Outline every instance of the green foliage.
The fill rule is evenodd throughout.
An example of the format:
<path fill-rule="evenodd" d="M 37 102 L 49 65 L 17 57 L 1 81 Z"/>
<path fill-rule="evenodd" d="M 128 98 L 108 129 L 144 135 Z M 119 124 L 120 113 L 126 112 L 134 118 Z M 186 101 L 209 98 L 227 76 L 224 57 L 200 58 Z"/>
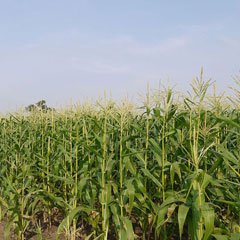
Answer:
<path fill-rule="evenodd" d="M 55 111 L 55 109 L 47 106 L 46 101 L 44 100 L 42 100 L 38 102 L 35 104 L 31 104 L 29 105 L 24 109 L 28 112 L 32 112 L 41 111 L 45 112 L 50 111 Z"/>
<path fill-rule="evenodd" d="M 44 223 L 51 224 L 56 212 L 60 212 L 62 221 L 59 222 L 58 235 L 64 232 L 67 239 L 78 239 L 78 232 L 82 230 L 81 226 L 87 226 L 90 231 L 87 239 L 136 239 L 137 235 L 141 239 L 189 239 L 197 240 L 220 239 L 239 239 L 240 229 L 240 119 L 240 113 L 236 106 L 236 98 L 233 105 L 225 99 L 223 105 L 216 95 L 208 95 L 207 90 L 211 83 L 202 81 L 202 74 L 200 78 L 192 82 L 193 93 L 179 101 L 180 97 L 171 89 L 159 90 L 150 95 L 149 91 L 143 101 L 143 107 L 138 109 L 127 100 L 117 105 L 106 98 L 95 105 L 83 104 L 61 111 L 47 111 L 46 101 L 42 101 L 28 107 L 29 114 L 22 115 L 17 113 L 0 119 L 0 194 L 1 218 L 7 216 L 9 222 L 6 229 L 5 239 L 9 239 L 10 229 L 14 230 L 17 238 L 23 240 L 30 226 L 35 228 L 37 233 L 41 237 L 41 224 L 39 215 Z"/>

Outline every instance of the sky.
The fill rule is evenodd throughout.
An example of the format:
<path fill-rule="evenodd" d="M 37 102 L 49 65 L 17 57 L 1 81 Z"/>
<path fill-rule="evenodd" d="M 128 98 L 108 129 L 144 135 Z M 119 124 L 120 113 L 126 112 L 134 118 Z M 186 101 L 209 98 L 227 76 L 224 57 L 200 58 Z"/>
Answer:
<path fill-rule="evenodd" d="M 104 91 L 109 95 L 110 91 L 115 99 L 123 98 L 127 94 L 136 98 L 138 93 L 145 93 L 148 82 L 151 89 L 157 88 L 160 80 L 166 86 L 169 77 L 170 83 L 177 90 L 186 91 L 193 78 L 200 75 L 201 67 L 203 67 L 205 80 L 212 78 L 216 83 L 218 91 L 227 91 L 228 87 L 235 84 L 231 76 L 240 75 L 240 0 L 213 0 L 209 1 L 177 0 L 165 1 L 157 0 L 15 0 L 0 0 L 0 112 L 4 112 L 45 99 L 50 107 L 68 103 L 71 99 L 75 102 L 84 97 L 93 98 L 103 95 Z"/>

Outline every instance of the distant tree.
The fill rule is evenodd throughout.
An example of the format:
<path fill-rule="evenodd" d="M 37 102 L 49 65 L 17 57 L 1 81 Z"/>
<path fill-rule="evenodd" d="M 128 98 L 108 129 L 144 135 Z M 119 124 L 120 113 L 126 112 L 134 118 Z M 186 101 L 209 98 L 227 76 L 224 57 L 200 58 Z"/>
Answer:
<path fill-rule="evenodd" d="M 55 111 L 55 109 L 47 106 L 46 101 L 44 100 L 42 100 L 36 103 L 37 104 L 32 104 L 28 105 L 25 109 L 27 110 L 25 111 L 31 112 L 40 110 L 44 112 L 51 111 Z"/>
<path fill-rule="evenodd" d="M 33 104 L 30 104 L 30 105 L 26 107 L 26 111 L 31 112 L 35 111 L 36 109 L 37 111 L 37 107 Z"/>
<path fill-rule="evenodd" d="M 46 101 L 44 100 L 42 100 L 36 103 L 36 105 L 40 108 L 45 109 L 46 107 Z"/>

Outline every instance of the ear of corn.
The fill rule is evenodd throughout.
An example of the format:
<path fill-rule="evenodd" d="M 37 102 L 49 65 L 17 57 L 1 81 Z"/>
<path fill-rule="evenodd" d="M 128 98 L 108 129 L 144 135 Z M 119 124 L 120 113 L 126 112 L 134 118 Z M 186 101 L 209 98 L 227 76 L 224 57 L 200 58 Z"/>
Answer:
<path fill-rule="evenodd" d="M 30 224 L 41 236 L 41 215 L 47 224 L 51 224 L 58 213 L 62 216 L 59 222 L 58 235 L 64 233 L 67 239 L 79 239 L 85 227 L 89 229 L 84 239 L 137 239 L 183 239 L 240 239 L 240 133 L 239 90 L 234 89 L 235 98 L 216 96 L 216 90 L 212 96 L 207 91 L 211 85 L 211 81 L 203 82 L 202 73 L 200 79 L 195 79 L 192 84 L 192 93 L 187 96 L 181 95 L 169 87 L 165 89 L 159 89 L 151 94 L 148 87 L 147 95 L 143 100 L 143 107 L 139 108 L 126 99 L 118 105 L 105 96 L 104 101 L 99 100 L 96 104 L 79 104 L 58 112 L 54 111 L 45 112 L 37 111 L 30 114 L 16 113 L 0 118 L 0 219 L 7 217 L 8 221 L 4 239 L 10 239 L 10 229 L 15 232 L 17 239 L 26 239 Z M 236 77 L 236 84 L 240 82 Z"/>

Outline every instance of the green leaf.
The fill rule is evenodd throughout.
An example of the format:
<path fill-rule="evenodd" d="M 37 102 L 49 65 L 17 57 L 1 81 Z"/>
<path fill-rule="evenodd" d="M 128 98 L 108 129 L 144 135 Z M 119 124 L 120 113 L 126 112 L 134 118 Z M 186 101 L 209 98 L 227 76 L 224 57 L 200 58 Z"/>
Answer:
<path fill-rule="evenodd" d="M 229 237 L 226 235 L 222 235 L 212 234 L 213 237 L 217 240 L 229 240 Z"/>
<path fill-rule="evenodd" d="M 209 175 L 205 173 L 204 172 L 204 176 L 203 181 L 201 187 L 201 191 L 205 191 L 205 189 L 211 181 L 212 179 L 213 178 Z"/>
<path fill-rule="evenodd" d="M 210 207 L 206 204 L 203 206 L 201 206 L 201 213 L 203 217 L 204 221 L 205 228 L 205 232 L 203 240 L 207 240 L 213 231 L 214 229 L 214 224 L 215 214 L 214 209 Z"/>
<path fill-rule="evenodd" d="M 179 230 L 180 240 L 182 239 L 182 236 L 184 224 L 189 210 L 189 207 L 184 204 L 183 204 L 179 206 L 178 211 L 178 218 Z"/>
<path fill-rule="evenodd" d="M 229 119 L 230 118 L 222 117 L 218 117 L 217 119 L 225 122 L 226 123 L 227 123 L 237 128 L 240 128 L 240 125 L 235 122 L 234 121 Z"/>
<path fill-rule="evenodd" d="M 163 207 L 159 209 L 159 210 L 157 214 L 157 224 L 156 229 L 160 228 L 165 222 L 166 218 L 166 215 L 168 210 L 168 206 L 167 205 Z"/>
<path fill-rule="evenodd" d="M 176 173 L 181 181 L 181 173 L 180 168 L 178 162 L 175 162 L 171 165 L 170 170 L 170 176 L 172 186 L 174 183 L 174 177 Z"/>
<path fill-rule="evenodd" d="M 81 199 L 83 189 L 86 185 L 89 178 L 88 177 L 85 177 L 81 178 L 81 179 L 78 184 L 79 194 Z"/>
<path fill-rule="evenodd" d="M 113 221 L 115 225 L 116 229 L 116 234 L 120 235 L 119 236 L 119 238 L 121 238 L 122 224 L 120 218 L 120 209 L 118 205 L 117 204 L 113 204 L 111 205 L 110 206 L 110 207 L 112 214 Z"/>
<path fill-rule="evenodd" d="M 134 240 L 134 233 L 132 225 L 132 222 L 126 217 L 121 217 L 121 219 L 123 223 L 123 225 L 127 234 L 127 238 L 126 239 L 130 240 Z"/>
<path fill-rule="evenodd" d="M 133 205 L 135 194 L 135 189 L 133 183 L 132 185 L 132 181 L 128 181 L 127 186 L 127 191 L 129 198 L 129 205 L 130 215 L 133 207 Z"/>
<path fill-rule="evenodd" d="M 130 158 L 128 158 L 126 164 L 126 169 L 130 171 L 130 172 L 134 177 L 136 174 L 136 168 L 135 170 L 134 166 L 131 161 Z"/>
<path fill-rule="evenodd" d="M 162 154 L 162 150 L 159 143 L 158 143 L 152 138 L 149 139 L 150 146 L 152 150 L 153 152 L 154 150 L 154 153 L 158 154 L 156 155 L 161 155 Z"/>
<path fill-rule="evenodd" d="M 162 188 L 162 184 L 158 181 L 156 177 L 155 177 L 150 173 L 148 169 L 141 169 L 144 174 L 148 177 L 160 188 Z"/>
<path fill-rule="evenodd" d="M 68 217 L 65 217 L 59 226 L 57 232 L 57 239 L 64 229 L 65 228 L 69 225 L 70 226 L 74 218 L 82 212 L 84 212 L 88 214 L 89 215 L 92 211 L 93 209 L 88 208 L 81 206 L 78 207 L 73 209 L 72 209 L 67 216 Z"/>
<path fill-rule="evenodd" d="M 231 240 L 240 240 L 240 233 L 232 233 L 231 236 Z"/>

